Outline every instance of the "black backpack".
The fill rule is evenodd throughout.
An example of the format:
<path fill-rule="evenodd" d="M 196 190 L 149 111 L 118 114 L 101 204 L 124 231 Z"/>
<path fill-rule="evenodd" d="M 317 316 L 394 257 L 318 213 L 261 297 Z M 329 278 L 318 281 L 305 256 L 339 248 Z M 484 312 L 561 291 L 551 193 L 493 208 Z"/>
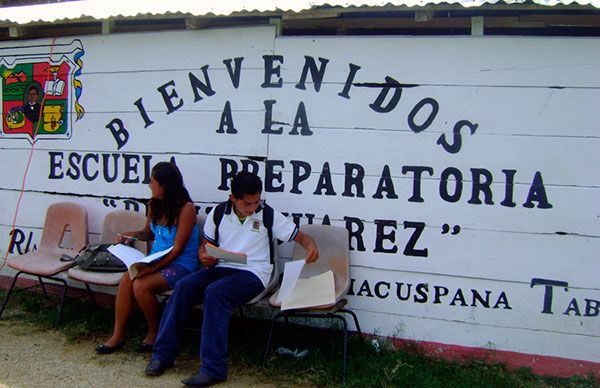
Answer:
<path fill-rule="evenodd" d="M 270 206 L 263 202 L 262 201 L 263 225 L 267 228 L 269 243 L 270 263 L 274 265 L 274 247 L 273 234 L 272 230 L 274 217 L 274 210 Z M 215 225 L 215 242 L 218 247 L 219 244 L 219 225 L 225 213 L 229 214 L 232 210 L 233 204 L 228 200 L 217 205 L 213 214 L 213 221 Z"/>
<path fill-rule="evenodd" d="M 100 244 L 86 247 L 74 258 L 75 265 L 78 265 L 80 269 L 95 272 L 123 272 L 127 270 L 127 266 L 117 257 L 107 250 L 113 244 Z"/>

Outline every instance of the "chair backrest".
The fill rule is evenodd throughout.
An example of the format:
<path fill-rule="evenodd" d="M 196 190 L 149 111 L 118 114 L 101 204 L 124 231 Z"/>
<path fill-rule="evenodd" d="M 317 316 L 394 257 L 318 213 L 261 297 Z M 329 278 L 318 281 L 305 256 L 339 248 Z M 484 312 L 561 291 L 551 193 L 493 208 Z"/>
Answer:
<path fill-rule="evenodd" d="M 138 212 L 130 210 L 116 210 L 107 214 L 104 219 L 100 239 L 100 243 L 114 243 L 117 234 L 129 231 L 140 230 L 144 228 L 146 221 L 146 217 L 142 214 Z M 136 248 L 143 252 L 147 252 L 147 244 L 142 241 L 136 241 L 134 245 Z"/>
<path fill-rule="evenodd" d="M 88 244 L 88 227 L 87 212 L 83 206 L 72 202 L 61 202 L 50 205 L 47 210 L 40 246 L 42 248 L 54 249 L 59 247 L 63 241 L 67 228 L 70 232 L 71 249 L 77 252 Z"/>
<path fill-rule="evenodd" d="M 315 262 L 304 266 L 299 278 L 308 278 L 332 270 L 334 275 L 335 289 L 335 301 L 336 303 L 345 297 L 350 287 L 349 258 L 349 235 L 347 229 L 342 227 L 327 225 L 303 225 L 299 228 L 301 232 L 310 236 L 314 239 L 319 251 L 319 259 Z M 292 255 L 292 260 L 304 260 L 306 257 L 306 250 L 300 245 L 295 243 Z"/>

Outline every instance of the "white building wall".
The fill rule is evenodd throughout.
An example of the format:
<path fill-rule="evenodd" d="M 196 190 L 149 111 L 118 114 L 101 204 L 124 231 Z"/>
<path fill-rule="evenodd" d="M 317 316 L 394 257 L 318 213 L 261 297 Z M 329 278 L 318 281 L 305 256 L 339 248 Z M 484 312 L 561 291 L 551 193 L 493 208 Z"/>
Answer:
<path fill-rule="evenodd" d="M 276 37 L 272 27 L 93 36 L 1 43 L 0 66 L 4 66 L 0 196 L 0 253 L 5 256 L 29 155 L 33 151 L 14 232 L 17 241 L 8 254 L 23 252 L 39 242 L 45 210 L 53 202 L 68 200 L 81 203 L 88 209 L 92 242 L 99 233 L 103 215 L 117 207 L 144 210 L 139 201 L 150 195 L 145 181 L 154 163 L 174 157 L 201 212 L 227 197 L 227 175 L 243 165 L 257 169 L 267 185 L 264 196 L 273 207 L 294 215 L 300 223 L 329 223 L 349 227 L 353 284 L 348 299 L 368 332 L 404 338 L 600 362 L 600 289 L 598 285 L 600 125 L 596 119 L 600 92 L 600 41 L 588 38 L 456 37 Z M 59 134 L 48 130 L 35 141 L 6 127 L 8 72 L 19 64 L 47 61 L 52 49 L 52 64 L 68 63 L 67 89 L 61 97 L 67 108 Z M 76 121 L 76 101 L 86 112 Z M 191 86 L 190 73 L 205 89 Z"/>

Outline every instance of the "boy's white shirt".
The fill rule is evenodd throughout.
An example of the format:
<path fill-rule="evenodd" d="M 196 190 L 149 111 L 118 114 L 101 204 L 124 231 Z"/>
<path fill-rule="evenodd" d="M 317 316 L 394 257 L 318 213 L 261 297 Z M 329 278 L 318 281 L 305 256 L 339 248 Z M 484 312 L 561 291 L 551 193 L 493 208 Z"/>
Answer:
<path fill-rule="evenodd" d="M 268 239 L 268 230 L 263 224 L 263 210 L 246 218 L 242 224 L 233 210 L 228 214 L 224 214 L 219 226 L 219 247 L 226 250 L 247 254 L 247 265 L 227 262 L 219 262 L 218 267 L 236 268 L 249 271 L 255 274 L 261 281 L 265 287 L 269 282 L 273 266 L 270 262 L 270 251 Z M 273 238 L 283 241 L 288 241 L 295 236 L 296 225 L 275 209 L 272 230 Z M 204 227 L 204 234 L 208 240 L 214 241 L 215 235 L 215 227 L 213 215 L 215 208 L 213 208 L 207 217 Z"/>

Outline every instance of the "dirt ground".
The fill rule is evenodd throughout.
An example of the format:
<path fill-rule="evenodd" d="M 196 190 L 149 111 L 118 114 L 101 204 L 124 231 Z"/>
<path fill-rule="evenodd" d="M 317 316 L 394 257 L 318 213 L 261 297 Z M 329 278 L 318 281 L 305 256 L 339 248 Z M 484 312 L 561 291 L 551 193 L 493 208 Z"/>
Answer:
<path fill-rule="evenodd" d="M 143 373 L 150 356 L 131 352 L 117 352 L 111 355 L 97 355 L 94 351 L 95 344 L 91 342 L 68 343 L 62 334 L 52 331 L 42 332 L 21 322 L 9 320 L 0 320 L 0 388 L 9 387 L 140 387 L 183 387 L 180 381 L 195 372 L 198 367 L 198 360 L 189 360 L 179 361 L 163 375 L 159 377 L 148 377 Z M 259 383 L 250 376 L 233 373 L 227 381 L 216 386 L 219 387 L 274 387 L 274 385 Z"/>

